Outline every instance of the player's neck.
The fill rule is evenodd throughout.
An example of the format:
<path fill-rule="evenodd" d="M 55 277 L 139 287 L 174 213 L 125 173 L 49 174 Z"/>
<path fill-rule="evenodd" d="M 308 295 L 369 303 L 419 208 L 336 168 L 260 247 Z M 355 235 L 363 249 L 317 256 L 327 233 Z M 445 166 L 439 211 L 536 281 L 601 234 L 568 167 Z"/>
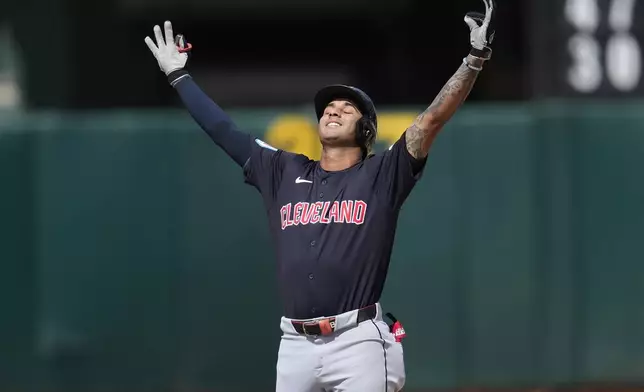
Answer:
<path fill-rule="evenodd" d="M 361 159 L 361 151 L 359 148 L 351 147 L 323 147 L 320 162 L 321 168 L 327 171 L 339 171 L 347 169 L 357 164 Z"/>

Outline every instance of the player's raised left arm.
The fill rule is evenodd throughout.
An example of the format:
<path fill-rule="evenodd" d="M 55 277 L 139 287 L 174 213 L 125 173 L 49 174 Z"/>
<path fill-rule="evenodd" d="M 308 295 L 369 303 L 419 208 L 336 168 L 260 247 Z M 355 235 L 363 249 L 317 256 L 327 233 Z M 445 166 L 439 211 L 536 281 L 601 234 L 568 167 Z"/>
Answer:
<path fill-rule="evenodd" d="M 469 94 L 485 62 L 490 59 L 492 50 L 488 45 L 492 42 L 495 33 L 490 27 L 494 10 L 494 0 L 483 0 L 486 10 L 485 15 L 475 12 L 466 13 L 465 20 L 470 29 L 470 42 L 472 46 L 470 53 L 463 59 L 463 63 L 444 86 L 429 107 L 418 116 L 413 123 L 406 131 L 406 148 L 413 157 L 417 159 L 425 158 L 436 136 L 465 100 Z"/>

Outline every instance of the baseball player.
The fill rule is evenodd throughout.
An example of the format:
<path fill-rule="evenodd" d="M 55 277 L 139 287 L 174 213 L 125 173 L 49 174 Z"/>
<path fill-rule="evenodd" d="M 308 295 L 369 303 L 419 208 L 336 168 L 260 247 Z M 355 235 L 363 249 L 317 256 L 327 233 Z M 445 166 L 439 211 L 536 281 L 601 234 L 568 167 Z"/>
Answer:
<path fill-rule="evenodd" d="M 191 47 L 181 35 L 174 36 L 171 22 L 165 21 L 164 32 L 158 25 L 153 28 L 156 43 L 148 36 L 145 41 L 172 87 L 176 90 L 192 117 L 219 147 L 242 168 L 245 182 L 256 188 L 262 197 L 276 252 L 277 268 L 283 313 L 280 325 L 282 332 L 276 367 L 276 392 L 339 391 L 362 392 L 401 391 L 406 379 L 401 338 L 405 333 L 397 322 L 393 328 L 386 322 L 379 302 L 387 274 L 400 209 L 422 174 L 430 147 L 437 134 L 466 98 L 484 64 L 491 56 L 490 45 L 494 34 L 490 25 L 494 8 L 493 0 L 484 0 L 485 14 L 467 13 L 464 20 L 470 29 L 471 50 L 458 69 L 428 108 L 420 114 L 395 143 L 384 152 L 374 153 L 372 149 L 377 133 L 377 115 L 373 102 L 362 90 L 351 86 L 333 85 L 322 88 L 313 98 L 322 152 L 319 162 L 302 155 L 274 148 L 263 141 L 237 129 L 231 118 L 199 88 L 185 68 Z"/>

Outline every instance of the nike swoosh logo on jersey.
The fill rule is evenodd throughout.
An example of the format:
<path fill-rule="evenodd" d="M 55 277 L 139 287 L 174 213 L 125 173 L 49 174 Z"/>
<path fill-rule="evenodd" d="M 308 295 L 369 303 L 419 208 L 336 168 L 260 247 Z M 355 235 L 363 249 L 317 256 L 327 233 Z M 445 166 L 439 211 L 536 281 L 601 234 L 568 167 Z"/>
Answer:
<path fill-rule="evenodd" d="M 312 183 L 312 181 L 302 179 L 299 177 L 297 177 L 295 181 L 296 184 L 303 183 Z"/>

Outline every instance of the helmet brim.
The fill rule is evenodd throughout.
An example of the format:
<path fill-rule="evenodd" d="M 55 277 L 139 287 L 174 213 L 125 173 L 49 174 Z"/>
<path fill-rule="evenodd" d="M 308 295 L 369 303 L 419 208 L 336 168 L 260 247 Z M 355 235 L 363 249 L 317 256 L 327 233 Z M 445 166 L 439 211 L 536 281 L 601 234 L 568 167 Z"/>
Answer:
<path fill-rule="evenodd" d="M 345 99 L 351 102 L 355 105 L 362 115 L 367 117 L 374 122 L 375 118 L 375 108 L 370 98 L 363 92 L 350 86 L 338 84 L 324 87 L 317 92 L 314 98 L 314 104 L 318 122 L 323 115 L 324 111 L 328 104 L 334 100 L 341 99 Z"/>

